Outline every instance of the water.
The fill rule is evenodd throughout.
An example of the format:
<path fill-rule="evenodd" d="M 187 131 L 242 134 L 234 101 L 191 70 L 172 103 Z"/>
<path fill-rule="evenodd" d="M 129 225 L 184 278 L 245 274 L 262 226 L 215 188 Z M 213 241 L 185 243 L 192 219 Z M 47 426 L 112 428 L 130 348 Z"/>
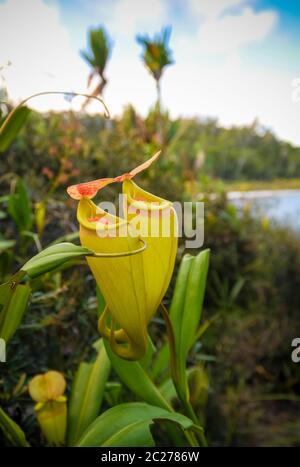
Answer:
<path fill-rule="evenodd" d="M 300 190 L 270 190 L 266 191 L 260 190 L 259 191 L 239 192 L 230 192 L 228 195 L 229 199 L 237 206 L 243 206 L 250 203 L 254 212 L 261 216 L 265 216 L 278 222 L 279 224 L 288 226 L 298 230 L 300 230 Z"/>

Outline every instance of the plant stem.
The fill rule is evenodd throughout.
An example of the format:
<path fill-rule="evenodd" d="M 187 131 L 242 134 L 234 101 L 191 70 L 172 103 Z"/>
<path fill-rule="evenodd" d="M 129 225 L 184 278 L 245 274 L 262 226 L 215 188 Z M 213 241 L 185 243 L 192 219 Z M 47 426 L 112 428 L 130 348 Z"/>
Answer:
<path fill-rule="evenodd" d="M 160 114 L 161 111 L 161 90 L 160 83 L 159 79 L 156 79 L 156 83 L 157 99 L 157 103 L 159 111 Z"/>
<path fill-rule="evenodd" d="M 193 409 L 193 408 L 190 403 L 186 398 L 180 398 L 182 404 L 186 414 L 187 415 L 192 419 L 196 426 L 199 426 L 199 422 L 198 418 Z M 204 431 L 200 430 L 197 430 L 197 437 L 202 447 L 206 447 L 208 446 Z M 179 393 L 177 391 L 177 393 L 179 397 Z"/>
<path fill-rule="evenodd" d="M 175 338 L 172 323 L 169 316 L 168 312 L 165 306 L 161 304 L 162 315 L 165 321 L 167 329 L 167 334 L 169 343 L 170 351 L 170 362 L 171 374 L 177 395 L 182 404 L 184 410 L 186 415 L 193 421 L 195 425 L 199 427 L 199 421 L 191 405 L 186 396 L 181 389 L 179 383 L 178 369 L 176 359 L 176 353 Z M 201 447 L 207 447 L 207 443 L 203 430 L 197 430 L 197 434 L 189 432 L 189 440 L 194 443 L 198 439 Z"/>

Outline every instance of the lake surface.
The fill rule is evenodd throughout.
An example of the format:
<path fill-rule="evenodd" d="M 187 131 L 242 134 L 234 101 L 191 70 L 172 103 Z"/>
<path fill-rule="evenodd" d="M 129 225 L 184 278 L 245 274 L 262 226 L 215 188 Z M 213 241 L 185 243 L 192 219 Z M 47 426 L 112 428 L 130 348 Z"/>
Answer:
<path fill-rule="evenodd" d="M 262 190 L 257 191 L 239 192 L 232 192 L 228 193 L 228 198 L 237 206 L 242 206 L 250 204 L 254 212 L 259 215 L 266 216 L 274 220 L 283 225 L 286 225 L 295 229 L 300 230 L 300 190 L 270 190 L 266 191 Z"/>

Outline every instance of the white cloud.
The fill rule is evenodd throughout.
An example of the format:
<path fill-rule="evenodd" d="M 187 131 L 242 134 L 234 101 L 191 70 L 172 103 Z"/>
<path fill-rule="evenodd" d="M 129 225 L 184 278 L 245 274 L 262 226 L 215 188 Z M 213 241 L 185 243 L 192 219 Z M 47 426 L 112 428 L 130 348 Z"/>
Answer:
<path fill-rule="evenodd" d="M 84 86 L 86 78 L 86 69 L 81 59 L 73 48 L 67 31 L 60 22 L 59 11 L 56 7 L 47 5 L 41 0 L 8 0 L 0 5 L 0 43 L 6 45 L 0 49 L 0 65 L 10 61 L 12 65 L 4 70 L 7 86 L 10 96 L 15 99 L 23 98 L 40 91 L 56 89 L 69 90 L 79 89 Z M 34 105 L 39 108 L 49 107 L 53 102 L 56 106 L 63 104 L 62 100 L 58 101 L 54 98 L 47 97 L 35 101 Z"/>
<path fill-rule="evenodd" d="M 166 74 L 163 87 L 164 102 L 172 109 L 172 115 L 181 115 L 188 116 L 193 115 L 210 116 L 218 119 L 221 124 L 225 126 L 249 124 L 256 118 L 264 125 L 274 131 L 280 137 L 300 145 L 300 134 L 299 130 L 300 118 L 300 104 L 292 101 L 292 82 L 294 77 L 293 73 L 276 71 L 272 69 L 241 65 L 239 61 L 231 61 L 221 64 L 212 64 L 206 63 L 200 71 L 197 65 L 186 68 L 184 64 L 178 65 L 176 73 Z M 180 89 L 177 87 L 180 82 Z"/>
<path fill-rule="evenodd" d="M 187 3 L 190 9 L 193 14 L 211 18 L 216 18 L 220 16 L 223 12 L 230 8 L 235 7 L 247 2 L 249 0 L 188 0 Z"/>
<path fill-rule="evenodd" d="M 200 27 L 197 39 L 201 49 L 207 53 L 231 53 L 244 45 L 254 42 L 263 40 L 271 32 L 277 21 L 277 14 L 271 11 L 256 13 L 251 8 L 244 8 L 240 14 L 230 15 L 209 19 Z"/>
<path fill-rule="evenodd" d="M 196 40 L 193 39 L 194 46 L 193 49 L 207 53 L 235 53 L 236 50 L 245 45 L 254 42 L 262 40 L 272 31 L 278 20 L 278 15 L 274 10 L 255 12 L 250 6 L 251 0 L 188 0 L 187 5 L 190 12 L 195 21 L 198 21 L 198 28 Z"/>
<path fill-rule="evenodd" d="M 293 103 L 291 98 L 293 74 L 279 69 L 267 67 L 253 63 L 249 66 L 242 60 L 240 52 L 243 46 L 266 39 L 273 29 L 278 19 L 276 11 L 263 11 L 256 13 L 241 0 L 200 1 L 189 0 L 191 14 L 198 15 L 199 27 L 195 37 L 188 36 L 174 37 L 176 54 L 176 71 L 167 73 L 164 79 L 163 92 L 166 104 L 170 106 L 173 115 L 197 115 L 216 117 L 224 126 L 250 124 L 256 117 L 263 124 L 273 130 L 279 136 L 300 145 L 299 123 L 300 119 L 300 104 Z M 238 11 L 231 12 L 225 8 L 234 6 L 242 6 Z M 177 87 L 180 82 L 180 91 Z"/>
<path fill-rule="evenodd" d="M 152 0 L 148 1 L 138 0 L 120 0 L 115 2 L 114 6 L 112 6 L 112 19 L 110 22 L 110 29 L 115 33 L 122 35 L 133 35 L 134 33 L 146 31 L 153 28 L 153 27 L 158 28 L 167 20 L 167 0 Z"/>

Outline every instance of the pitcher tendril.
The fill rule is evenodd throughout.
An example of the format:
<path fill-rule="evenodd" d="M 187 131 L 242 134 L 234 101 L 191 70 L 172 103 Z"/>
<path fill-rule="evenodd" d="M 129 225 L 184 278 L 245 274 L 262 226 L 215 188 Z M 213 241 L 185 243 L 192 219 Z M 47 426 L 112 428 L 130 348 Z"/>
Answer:
<path fill-rule="evenodd" d="M 110 113 L 103 99 L 97 96 L 84 93 L 73 92 L 69 91 L 41 91 L 43 92 L 36 93 L 24 99 L 15 107 L 11 111 L 6 118 L 4 122 L 0 128 L 0 137 L 6 126 L 8 125 L 10 120 L 15 113 L 19 109 L 25 105 L 31 99 L 45 95 L 58 95 L 71 96 L 72 98 L 77 97 L 84 97 L 89 99 L 93 99 L 101 103 L 104 108 L 105 113 L 104 114 L 105 118 L 110 119 Z"/>

